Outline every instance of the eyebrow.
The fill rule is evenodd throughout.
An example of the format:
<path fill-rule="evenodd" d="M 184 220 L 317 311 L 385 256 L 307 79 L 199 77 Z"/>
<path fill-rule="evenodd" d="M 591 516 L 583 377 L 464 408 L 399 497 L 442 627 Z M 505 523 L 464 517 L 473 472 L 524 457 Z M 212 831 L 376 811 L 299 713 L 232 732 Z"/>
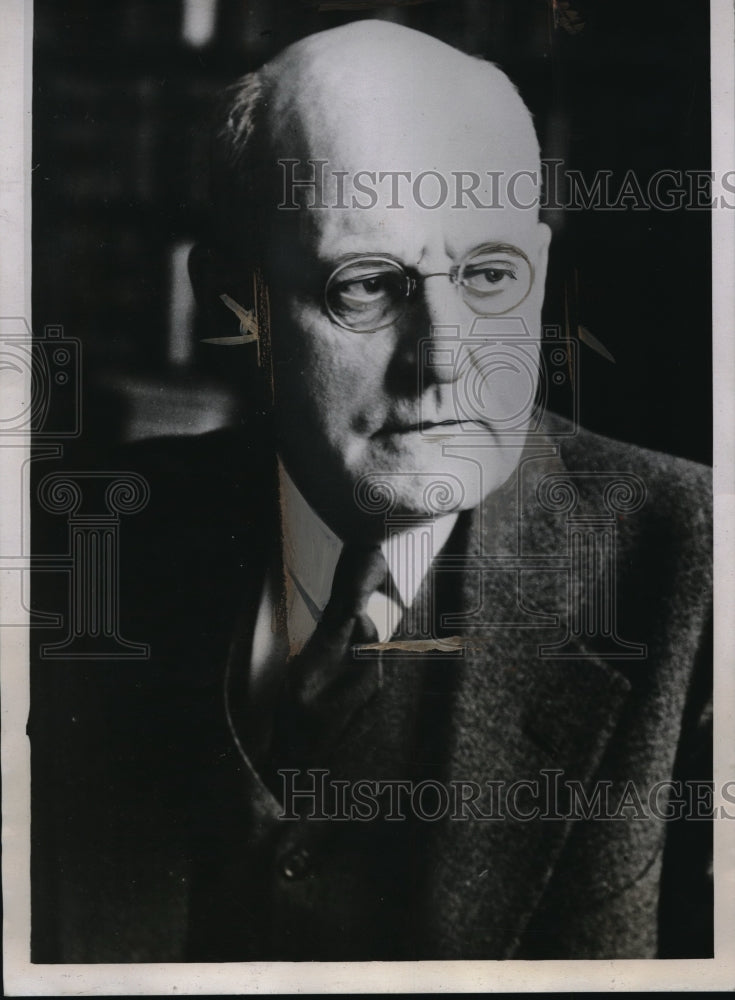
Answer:
<path fill-rule="evenodd" d="M 491 242 L 486 244 L 480 244 L 464 255 L 465 257 L 474 252 L 485 249 L 495 252 L 505 253 L 511 255 L 519 256 L 528 260 L 526 253 L 514 245 L 502 243 Z"/>

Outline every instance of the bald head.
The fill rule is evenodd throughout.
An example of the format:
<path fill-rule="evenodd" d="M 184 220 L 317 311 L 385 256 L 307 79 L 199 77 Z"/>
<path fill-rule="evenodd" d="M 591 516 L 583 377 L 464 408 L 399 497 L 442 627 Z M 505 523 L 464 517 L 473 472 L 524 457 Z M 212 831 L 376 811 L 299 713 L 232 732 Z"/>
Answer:
<path fill-rule="evenodd" d="M 374 174 L 377 198 L 355 200 L 359 208 L 397 207 L 398 180 L 388 178 L 378 186 L 377 174 L 408 174 L 412 180 L 431 171 L 416 193 L 433 207 L 439 197 L 456 204 L 458 184 L 463 207 L 494 204 L 509 194 L 501 191 L 497 177 L 514 179 L 510 196 L 533 208 L 538 200 L 540 177 L 539 147 L 530 114 L 509 78 L 493 64 L 465 54 L 421 32 L 378 20 L 364 20 L 306 37 L 287 48 L 257 72 L 247 75 L 229 91 L 224 124 L 218 133 L 226 171 L 224 181 L 215 183 L 214 199 L 221 202 L 225 227 L 232 226 L 235 200 L 252 219 L 247 226 L 251 233 L 263 227 L 254 217 L 282 203 L 285 178 L 282 162 L 291 159 L 305 166 L 291 176 L 314 175 L 307 161 L 323 160 L 326 172 L 316 178 L 319 189 L 312 201 L 328 205 L 354 204 L 351 183 L 357 174 L 364 178 Z M 303 204 L 315 189 L 300 185 L 296 200 Z M 454 183 L 455 190 L 442 191 L 439 177 Z M 403 189 L 410 189 L 411 180 L 401 177 Z"/>
<path fill-rule="evenodd" d="M 533 168 L 538 162 L 538 147 L 530 115 L 509 79 L 494 65 L 469 56 L 425 34 L 386 22 L 367 20 L 310 36 L 290 46 L 261 72 L 269 95 L 269 129 L 276 154 L 320 157 L 347 169 L 372 169 L 379 165 L 382 170 Z M 474 136 L 484 162 L 467 163 L 462 151 Z"/>

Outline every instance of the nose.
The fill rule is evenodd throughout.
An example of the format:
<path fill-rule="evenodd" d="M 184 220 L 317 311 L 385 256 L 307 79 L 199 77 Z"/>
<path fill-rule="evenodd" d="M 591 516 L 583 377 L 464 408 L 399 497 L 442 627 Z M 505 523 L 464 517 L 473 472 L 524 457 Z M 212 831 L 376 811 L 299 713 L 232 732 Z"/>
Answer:
<path fill-rule="evenodd" d="M 424 313 L 425 331 L 423 336 L 432 336 L 442 328 L 451 327 L 455 328 L 462 323 L 463 315 L 463 305 L 461 297 L 449 276 L 443 273 L 433 273 L 423 277 L 417 295 L 419 311 Z"/>
<path fill-rule="evenodd" d="M 413 334 L 417 341 L 416 347 L 420 378 L 425 388 L 429 384 L 450 383 L 456 381 L 459 374 L 451 344 L 442 349 L 442 339 L 448 339 L 454 343 L 462 332 L 464 305 L 458 291 L 447 274 L 436 274 L 432 273 L 423 278 L 419 287 L 412 312 Z"/>

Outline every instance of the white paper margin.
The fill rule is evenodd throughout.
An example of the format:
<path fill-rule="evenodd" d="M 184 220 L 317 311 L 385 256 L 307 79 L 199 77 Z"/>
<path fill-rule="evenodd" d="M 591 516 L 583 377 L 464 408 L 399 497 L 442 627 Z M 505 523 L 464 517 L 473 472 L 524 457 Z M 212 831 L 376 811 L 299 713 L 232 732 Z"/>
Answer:
<path fill-rule="evenodd" d="M 30 964 L 30 753 L 25 729 L 28 716 L 28 636 L 25 627 L 0 627 L 0 698 L 2 726 L 2 856 L 4 993 L 9 996 L 90 995 L 176 995 L 282 993 L 450 992 L 732 990 L 735 986 L 735 822 L 724 819 L 715 822 L 716 923 L 714 960 L 484 962 L 140 964 L 44 965 Z M 721 206 L 713 211 L 715 581 L 715 661 L 716 789 L 735 777 L 735 512 L 735 210 Z M 0 316 L 30 317 L 30 243 L 32 11 L 31 0 L 3 0 L 0 54 Z M 712 168 L 717 178 L 735 167 L 735 20 L 731 1 L 711 0 L 712 85 Z M 28 455 L 28 442 L 16 441 L 12 447 L 0 446 L 0 609 L 17 603 L 18 563 L 3 562 L 3 540 L 15 532 L 20 517 L 28 543 L 28 496 L 21 496 L 20 467 Z"/>

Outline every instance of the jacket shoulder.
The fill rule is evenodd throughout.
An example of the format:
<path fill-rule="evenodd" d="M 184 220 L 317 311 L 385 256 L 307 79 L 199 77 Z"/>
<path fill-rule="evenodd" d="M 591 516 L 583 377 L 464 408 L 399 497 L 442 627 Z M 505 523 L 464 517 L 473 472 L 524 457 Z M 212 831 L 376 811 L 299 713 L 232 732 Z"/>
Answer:
<path fill-rule="evenodd" d="M 712 471 L 711 467 L 674 455 L 656 451 L 604 436 L 580 427 L 574 433 L 570 433 L 571 425 L 561 417 L 551 416 L 548 421 L 548 433 L 552 440 L 558 436 L 561 457 L 565 466 L 571 473 L 610 474 L 618 473 L 636 476 L 643 491 L 642 508 L 646 521 L 668 522 L 683 535 L 694 534 L 702 538 L 710 533 L 712 514 Z"/>
<path fill-rule="evenodd" d="M 640 621 L 636 626 L 647 632 L 654 622 L 667 623 L 663 631 L 670 637 L 695 641 L 710 620 L 712 603 L 712 469 L 689 460 L 622 442 L 582 429 L 570 434 L 571 425 L 559 418 L 549 420 L 549 440 L 556 438 L 565 470 L 574 478 L 583 500 L 588 500 L 588 510 L 604 514 L 613 524 L 621 608 Z M 606 507 L 602 498 L 605 485 L 615 483 L 617 473 L 622 484 L 618 503 Z M 630 488 L 631 503 L 626 503 L 626 491 Z"/>

